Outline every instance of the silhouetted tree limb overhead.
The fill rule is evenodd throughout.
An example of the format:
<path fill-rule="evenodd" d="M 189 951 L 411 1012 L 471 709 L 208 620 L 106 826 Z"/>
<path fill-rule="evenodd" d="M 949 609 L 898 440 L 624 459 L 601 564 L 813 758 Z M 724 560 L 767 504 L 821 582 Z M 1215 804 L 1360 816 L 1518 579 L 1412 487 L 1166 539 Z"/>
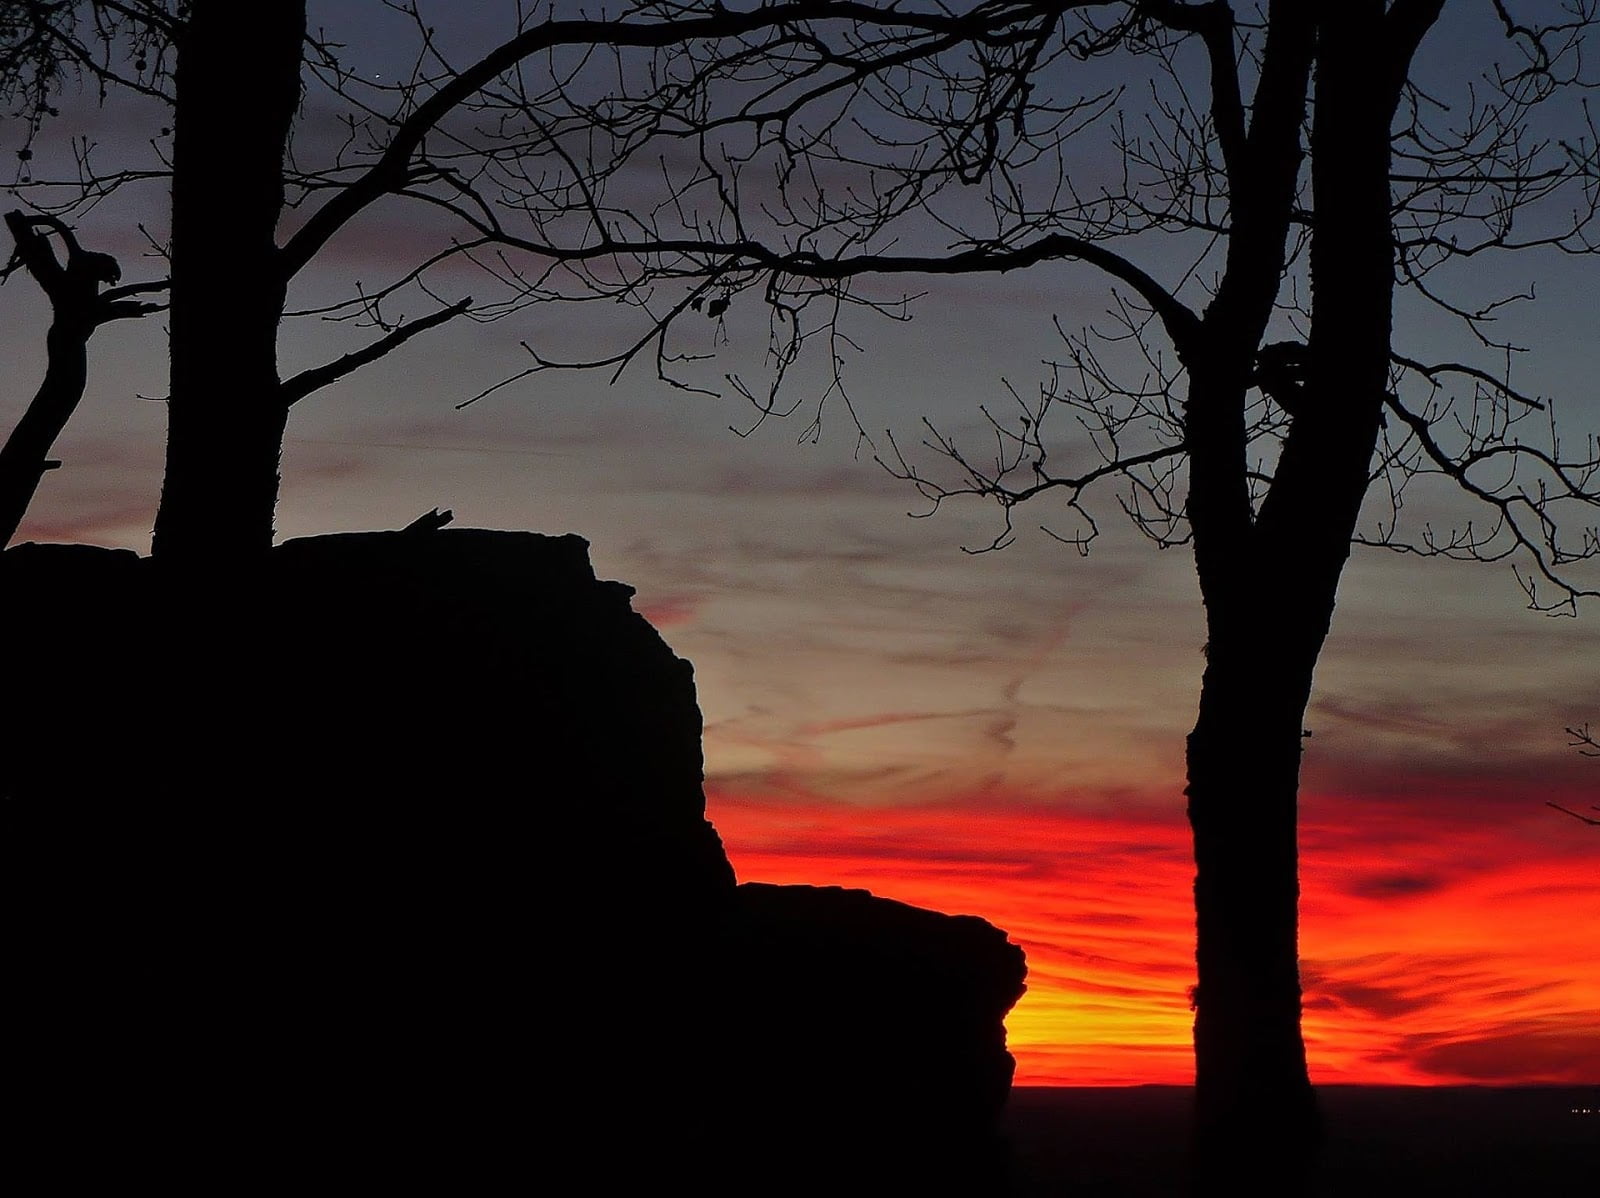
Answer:
<path fill-rule="evenodd" d="M 1465 305 L 1459 287 L 1441 295 L 1429 279 L 1483 254 L 1538 249 L 1587 255 L 1595 210 L 1593 141 L 1563 143 L 1533 134 L 1536 113 L 1566 100 L 1592 5 L 1572 7 L 1571 19 L 1538 29 L 1517 24 L 1512 65 L 1476 90 L 1463 111 L 1428 116 L 1428 103 L 1415 88 L 1402 88 L 1390 173 L 1397 263 L 1403 284 L 1456 319 L 1490 352 L 1483 362 L 1427 362 L 1396 352 L 1382 442 L 1383 511 L 1357 538 L 1403 553 L 1519 561 L 1531 602 L 1546 608 L 1566 607 L 1592 589 L 1563 568 L 1593 556 L 1593 471 L 1600 457 L 1589 440 L 1570 447 L 1556 439 L 1546 404 L 1515 387 L 1510 362 L 1522 350 L 1495 338 L 1495 320 L 1526 295 L 1489 293 Z M 1156 306 L 1148 288 L 1116 292 L 1107 329 L 1061 330 L 1068 352 L 1033 396 L 1008 387 L 1010 409 L 983 407 L 988 444 L 974 448 L 935 428 L 923 444 L 956 470 L 937 472 L 890 435 L 882 455 L 890 470 L 915 484 L 934 508 L 954 497 L 979 496 L 997 500 L 1004 518 L 990 548 L 1010 542 L 1016 505 L 1045 491 L 1053 491 L 1080 524 L 1043 531 L 1083 548 L 1099 534 L 1084 488 L 1110 479 L 1124 484 L 1116 503 L 1162 546 L 1190 542 L 1185 471 L 1170 468 L 1184 453 L 1184 398 L 1195 328 L 1219 295 L 1213 272 L 1223 272 L 1239 217 L 1218 217 L 1230 189 L 1228 117 L 1200 121 L 1175 101 L 1161 107 L 1173 130 L 1125 148 L 1126 173 L 1152 195 L 1187 197 L 1158 206 L 1134 194 L 1118 198 L 1127 212 L 1162 215 L 1142 233 L 1170 232 L 1178 260 Z M 1314 215 L 1299 197 L 1291 220 L 1297 241 L 1285 264 L 1286 294 L 1272 327 L 1280 339 L 1263 343 L 1252 367 L 1253 398 L 1246 408 L 1251 511 L 1264 502 L 1291 422 L 1304 413 L 1309 242 Z M 1438 481 L 1482 503 L 1490 519 L 1447 531 L 1401 519 L 1407 502 Z M 1059 424 L 1086 434 L 1109 469 L 1060 471 Z M 1423 9 L 1392 5 L 1384 19 L 1413 37 Z M 1183 257 L 1184 235 L 1204 231 L 1219 239 L 1197 258 Z M 1211 100 L 1229 111 L 1239 81 L 1233 71 Z M 1570 546 L 1557 534 L 1574 522 Z"/>
<path fill-rule="evenodd" d="M 69 219 L 131 188 L 171 179 L 176 213 L 170 234 L 153 234 L 160 253 L 198 228 L 214 262 L 254 262 L 225 248 L 267 234 L 274 244 L 239 293 L 282 293 L 271 311 L 377 327 L 384 336 L 280 390 L 268 367 L 268 309 L 233 319 L 243 343 L 262 345 L 258 380 L 218 403 L 183 363 L 203 361 L 212 334 L 186 338 L 184 270 L 174 265 L 175 347 L 167 485 L 157 522 L 156 553 L 166 556 L 189 537 L 258 548 L 269 542 L 284 402 L 309 380 L 330 380 L 419 333 L 453 319 L 530 318 L 542 304 L 600 300 L 641 320 L 602 361 L 624 364 L 652 345 L 658 373 L 675 383 L 672 323 L 688 314 L 719 316 L 742 292 L 756 291 L 773 315 L 773 360 L 784 368 L 849 305 L 893 313 L 898 306 L 854 295 L 848 281 L 865 274 L 1004 270 L 1055 256 L 1096 260 L 1160 307 L 1151 276 L 1083 237 L 1018 229 L 959 230 L 952 222 L 966 188 L 943 213 L 935 202 L 953 183 L 985 186 L 1002 162 L 1039 161 L 1106 108 L 1116 87 L 1058 101 L 1038 85 L 1055 62 L 1105 53 L 1076 21 L 1105 0 L 1028 0 L 949 7 L 799 0 L 734 9 L 668 2 L 622 4 L 602 19 L 562 6 L 518 16 L 509 37 L 464 65 L 446 58 L 419 5 L 386 6 L 410 18 L 418 50 L 415 64 L 390 84 L 348 68 L 323 33 L 271 35 L 282 6 L 261 26 L 234 6 L 83 3 L 17 9 L 15 57 L 26 65 L 54 55 L 58 70 L 36 69 L 12 101 L 47 115 L 50 89 L 72 74 L 171 104 L 169 123 L 152 130 L 154 164 L 101 166 L 102 148 L 84 144 L 48 163 L 27 163 L 17 187 L 39 209 Z M 435 240 L 411 267 L 338 303 L 292 306 L 287 292 L 306 266 L 376 204 L 400 200 L 430 214 L 417 229 Z M 244 91 L 290 103 L 290 65 L 310 104 L 342 106 L 345 138 L 337 145 L 288 138 L 296 117 L 264 123 L 229 106 Z M 206 223 L 222 188 L 240 192 L 244 158 L 280 160 L 280 183 L 254 182 L 263 225 L 247 237 L 243 221 Z M 450 298 L 439 269 L 472 262 L 488 277 L 477 305 Z M 209 82 L 205 63 L 226 54 L 227 38 L 238 37 L 237 76 Z M 185 130 L 225 155 L 231 166 L 184 156 Z M 215 310 L 220 279 L 197 283 L 199 320 Z M 403 304 L 420 304 L 425 315 L 394 316 Z"/>
<path fill-rule="evenodd" d="M 114 89 L 168 100 L 172 42 L 179 24 L 171 0 L 97 0 L 93 4 L 71 0 L 0 0 L 0 104 L 10 115 L 26 121 L 26 135 L 17 149 L 21 161 L 31 160 L 31 146 L 47 119 L 56 115 L 61 92 L 70 84 L 93 84 L 103 101 Z"/>

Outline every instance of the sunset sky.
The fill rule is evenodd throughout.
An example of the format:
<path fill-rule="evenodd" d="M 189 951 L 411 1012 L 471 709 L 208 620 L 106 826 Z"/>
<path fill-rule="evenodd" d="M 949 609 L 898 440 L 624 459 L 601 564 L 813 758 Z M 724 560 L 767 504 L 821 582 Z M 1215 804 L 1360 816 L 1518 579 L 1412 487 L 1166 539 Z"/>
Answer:
<path fill-rule="evenodd" d="M 964 554 L 995 535 L 999 513 L 974 503 L 915 520 L 926 504 L 871 460 L 886 428 L 915 445 L 921 416 L 976 439 L 979 406 L 1037 386 L 1061 346 L 1051 319 L 1076 328 L 1104 312 L 1110 293 L 1086 266 L 1061 263 L 1010 275 L 942 284 L 914 306 L 910 323 L 864 322 L 851 368 L 852 395 L 873 443 L 863 444 L 838 404 L 826 408 L 819 442 L 797 444 L 815 404 L 740 438 L 753 412 L 732 392 L 715 399 L 662 388 L 646 365 L 610 387 L 593 375 L 541 375 L 461 410 L 455 405 L 526 363 L 519 338 L 556 348 L 594 343 L 587 309 L 441 330 L 295 409 L 286 446 L 279 535 L 400 526 L 434 505 L 454 509 L 457 525 L 581 533 L 599 574 L 637 587 L 636 605 L 695 668 L 704 713 L 708 806 L 742 880 L 839 884 L 994 921 L 1027 950 L 1030 990 L 1008 1022 L 1021 1084 L 1189 1082 L 1193 931 L 1181 753 L 1198 696 L 1204 624 L 1187 550 L 1159 551 L 1124 524 L 1109 490 L 1096 509 L 1105 533 L 1086 558 L 1035 530 L 1066 517 L 1046 505 L 1018 512 L 1019 541 L 998 554 Z M 1508 566 L 1451 564 L 1358 549 L 1347 572 L 1308 718 L 1302 813 L 1305 1025 L 1314 1081 L 1390 1083 L 1600 1081 L 1600 834 L 1545 806 L 1600 803 L 1600 765 L 1568 747 L 1563 727 L 1600 719 L 1600 607 L 1563 619 L 1530 613 Z M 19 537 L 147 548 L 161 479 L 163 404 L 162 326 L 154 320 L 105 328 L 91 344 L 91 389 Z M 1600 317 L 1588 294 L 1600 262 L 1544 259 L 1510 267 L 1541 284 L 1537 303 L 1510 321 L 1538 354 L 1525 368 L 1528 390 L 1556 396 L 1571 441 L 1600 428 Z M 409 217 L 387 208 L 337 241 L 302 288 L 302 302 L 382 279 L 412 259 Z M 8 429 L 40 378 L 46 306 L 31 281 L 18 275 L 0 290 L 0 419 Z M 159 187 L 128 208 L 96 210 L 84 239 L 121 257 L 127 279 L 148 276 L 136 221 L 161 212 Z M 284 335 L 284 374 L 340 353 L 345 328 L 303 322 Z M 684 347 L 733 355 L 761 338 L 758 318 L 688 328 Z M 108 144 L 140 140 L 146 114 L 129 110 L 64 115 Z M 1451 339 L 1408 307 L 1399 331 L 1413 343 Z M 313 7 L 332 22 L 362 8 L 349 1 Z M 464 295 L 474 283 L 466 267 L 439 280 Z"/>

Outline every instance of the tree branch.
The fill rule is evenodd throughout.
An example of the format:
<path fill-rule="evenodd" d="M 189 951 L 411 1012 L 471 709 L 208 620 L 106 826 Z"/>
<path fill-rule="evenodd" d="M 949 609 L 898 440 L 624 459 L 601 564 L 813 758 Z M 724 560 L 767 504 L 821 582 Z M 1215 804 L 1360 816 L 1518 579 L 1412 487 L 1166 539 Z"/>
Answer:
<path fill-rule="evenodd" d="M 413 321 L 397 326 L 379 340 L 324 365 L 303 371 L 280 384 L 279 395 L 286 408 L 318 390 L 335 382 L 359 368 L 384 356 L 414 336 L 445 323 L 466 311 L 472 302 L 469 296 L 455 304 Z"/>
<path fill-rule="evenodd" d="M 29 215 L 16 209 L 5 214 L 4 220 L 14 240 L 15 248 L 12 264 L 7 266 L 7 272 L 19 265 L 27 270 L 54 305 L 66 302 L 67 273 L 51 248 L 47 237 L 39 232 L 39 228 L 49 229 L 61 236 L 70 254 L 78 248 L 75 239 L 66 225 L 54 216 L 41 214 Z"/>
<path fill-rule="evenodd" d="M 1224 0 L 1213 0 L 1197 5 L 1184 4 L 1174 0 L 1136 0 L 1138 11 L 1174 30 L 1198 34 L 1207 52 L 1210 72 L 1211 108 L 1210 115 L 1223 157 L 1224 167 L 1231 180 L 1241 168 L 1246 138 L 1246 121 L 1238 74 L 1235 40 L 1235 20 L 1231 5 Z"/>
<path fill-rule="evenodd" d="M 1065 234 L 1049 234 L 1021 246 L 1006 248 L 977 246 L 948 255 L 905 255 L 865 253 L 827 259 L 807 252 L 780 252 L 753 240 L 718 241 L 693 238 L 674 238 L 627 241 L 607 237 L 579 249 L 568 249 L 477 226 L 481 232 L 502 245 L 563 262 L 575 262 L 616 256 L 707 255 L 724 259 L 718 273 L 740 268 L 760 268 L 815 281 L 838 281 L 866 274 L 957 275 L 979 273 L 1005 273 L 1051 260 L 1075 259 L 1090 264 L 1132 288 L 1158 316 L 1182 359 L 1198 349 L 1202 328 L 1200 317 L 1142 268 L 1101 244 Z"/>
<path fill-rule="evenodd" d="M 410 161 L 430 131 L 458 105 L 527 58 L 562 45 L 657 48 L 701 40 L 728 38 L 816 19 L 908 28 L 926 33 L 978 35 L 1037 16 L 1104 3 L 1100 0 L 1052 4 L 1023 0 L 997 5 L 981 4 L 967 14 L 889 10 L 858 0 L 790 0 L 740 12 L 714 6 L 707 16 L 648 22 L 577 20 L 550 20 L 524 31 L 452 77 L 397 125 L 393 137 L 375 164 L 328 200 L 279 251 L 284 278 L 292 278 L 351 218 L 380 197 L 406 184 Z"/>
<path fill-rule="evenodd" d="M 1588 825 L 1595 826 L 1600 826 L 1600 819 L 1592 818 L 1551 801 L 1547 801 L 1546 805 L 1564 813 Z"/>
<path fill-rule="evenodd" d="M 1436 382 L 1440 374 L 1458 374 L 1481 383 L 1517 403 L 1532 409 L 1542 411 L 1546 410 L 1546 404 L 1511 388 L 1508 384 L 1485 371 L 1465 364 L 1451 362 L 1429 365 L 1391 351 L 1390 357 L 1392 362 Z"/>

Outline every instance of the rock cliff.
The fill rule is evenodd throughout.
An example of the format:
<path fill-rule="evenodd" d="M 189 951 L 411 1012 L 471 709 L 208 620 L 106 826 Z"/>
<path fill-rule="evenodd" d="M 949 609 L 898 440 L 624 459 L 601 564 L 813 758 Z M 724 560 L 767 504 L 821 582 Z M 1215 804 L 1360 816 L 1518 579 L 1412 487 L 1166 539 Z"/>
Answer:
<path fill-rule="evenodd" d="M 946 1156 L 945 1178 L 983 1140 L 1010 1082 L 1000 1019 L 1021 991 L 1021 953 L 992 928 L 847 891 L 739 886 L 706 814 L 693 671 L 629 605 L 630 588 L 594 579 L 581 538 L 468 530 L 329 536 L 285 543 L 248 578 L 173 577 L 136 555 L 76 546 L 18 546 L 0 558 L 10 712 L 0 764 L 0 838 L 7 976 L 21 1003 L 8 1038 L 7 1119 L 37 1160 L 49 1159 L 63 1186 L 157 1174 L 180 1191 L 258 1183 L 485 1187 L 510 1174 L 586 1176 L 575 1194 L 696 1176 L 707 1192 L 785 1193 L 783 1178 L 835 1176 L 862 1153 L 884 1177 Z"/>

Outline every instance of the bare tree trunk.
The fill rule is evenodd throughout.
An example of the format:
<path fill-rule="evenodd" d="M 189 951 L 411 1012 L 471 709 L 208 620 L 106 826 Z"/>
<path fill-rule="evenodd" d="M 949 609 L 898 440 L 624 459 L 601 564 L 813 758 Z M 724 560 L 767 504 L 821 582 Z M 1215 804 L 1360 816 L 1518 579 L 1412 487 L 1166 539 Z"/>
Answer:
<path fill-rule="evenodd" d="M 1320 1138 L 1320 1119 L 1305 1063 L 1298 978 L 1296 816 L 1301 717 L 1310 685 L 1310 658 L 1296 700 L 1293 674 L 1261 675 L 1260 664 L 1276 661 L 1276 639 L 1256 590 L 1260 561 L 1251 503 L 1246 407 L 1257 358 L 1280 286 L 1292 209 L 1304 156 L 1301 136 L 1313 50 L 1313 15 L 1298 3 L 1274 3 L 1255 117 L 1230 169 L 1233 226 L 1224 278 L 1205 314 L 1203 346 L 1189 355 L 1185 431 L 1190 463 L 1189 509 L 1198 579 L 1206 607 L 1208 644 L 1198 723 L 1188 742 L 1188 808 L 1196 860 L 1195 1119 L 1194 1162 L 1196 1193 L 1227 1192 L 1245 1182 L 1267 1193 L 1291 1195 L 1308 1169 Z"/>
<path fill-rule="evenodd" d="M 172 219 L 171 381 L 166 472 L 152 550 L 160 558 L 190 561 L 246 558 L 270 548 L 287 409 L 280 390 L 275 349 L 286 289 L 274 236 L 283 205 L 282 169 L 289 127 L 298 99 L 305 12 L 304 1 L 245 6 L 222 0 L 196 0 L 180 41 L 177 66 Z"/>
<path fill-rule="evenodd" d="M 1217 1192 L 1216 1185 L 1248 1183 L 1280 1195 L 1297 1193 L 1315 1158 L 1321 1135 L 1320 1118 L 1308 1074 L 1302 1035 L 1298 955 L 1297 806 L 1302 720 L 1310 689 L 1313 655 L 1288 654 L 1282 639 L 1259 627 L 1250 643 L 1212 635 L 1197 724 L 1187 743 L 1188 813 L 1194 837 L 1198 984 L 1195 997 L 1197 1179 L 1200 1193 Z M 1235 597 L 1255 610 L 1274 601 L 1243 585 Z"/>
<path fill-rule="evenodd" d="M 0 550 L 9 544 L 28 509 L 43 474 L 57 464 L 48 460 L 53 445 L 83 396 L 87 377 L 87 342 L 95 327 L 90 319 L 58 312 L 47 334 L 47 364 L 45 376 L 35 396 L 0 451 Z"/>
<path fill-rule="evenodd" d="M 1189 354 L 1185 430 L 1190 466 L 1188 511 L 1193 531 L 1196 570 L 1206 608 L 1208 643 L 1199 717 L 1188 745 L 1188 798 L 1196 864 L 1195 1176 L 1198 1193 L 1227 1192 L 1251 1181 L 1264 1193 L 1289 1194 L 1319 1141 L 1320 1123 L 1305 1064 L 1297 967 L 1296 805 L 1300 720 L 1309 688 L 1309 661 L 1297 703 L 1284 692 L 1293 675 L 1260 676 L 1259 665 L 1275 660 L 1275 637 L 1259 618 L 1270 606 L 1255 593 L 1259 558 L 1250 496 L 1246 404 L 1259 351 L 1280 285 L 1294 200 L 1303 160 L 1302 128 L 1314 43 L 1313 13 L 1299 3 L 1274 2 L 1269 9 L 1268 42 L 1251 125 L 1236 129 L 1228 170 L 1233 219 L 1225 276 L 1205 314 L 1202 344 Z M 1231 39 L 1221 56 L 1231 62 Z"/>
<path fill-rule="evenodd" d="M 1251 520 L 1241 461 L 1242 431 L 1221 420 L 1198 424 L 1202 440 L 1192 448 L 1191 504 L 1196 526 L 1196 564 L 1207 611 L 1208 640 L 1199 714 L 1187 745 L 1188 813 L 1194 840 L 1197 986 L 1194 994 L 1196 1071 L 1195 1171 L 1198 1194 L 1246 1183 L 1272 1193 L 1294 1194 L 1307 1176 L 1320 1142 L 1320 1118 L 1308 1074 L 1302 1037 L 1298 957 L 1297 805 L 1302 721 L 1333 595 L 1321 603 L 1305 593 L 1303 578 L 1282 571 L 1262 546 L 1260 524 Z M 1202 371 L 1191 378 L 1191 402 L 1242 419 L 1246 375 Z M 1203 440 L 1208 425 L 1219 438 L 1214 447 Z"/>
<path fill-rule="evenodd" d="M 1196 523 L 1196 548 L 1210 636 L 1199 720 L 1188 744 L 1189 814 L 1195 837 L 1198 987 L 1196 1025 L 1199 1192 L 1242 1183 L 1283 1195 L 1303 1190 L 1320 1138 L 1320 1124 L 1304 1058 L 1298 966 L 1297 802 L 1304 713 L 1369 479 L 1388 380 L 1394 280 L 1390 195 L 1390 129 L 1412 51 L 1438 15 L 1441 0 L 1408 0 L 1386 12 L 1384 0 L 1328 0 L 1319 14 L 1314 116 L 1312 282 L 1314 305 L 1306 381 L 1270 489 L 1252 526 L 1217 548 Z M 1199 445 L 1193 495 L 1207 482 Z"/>

